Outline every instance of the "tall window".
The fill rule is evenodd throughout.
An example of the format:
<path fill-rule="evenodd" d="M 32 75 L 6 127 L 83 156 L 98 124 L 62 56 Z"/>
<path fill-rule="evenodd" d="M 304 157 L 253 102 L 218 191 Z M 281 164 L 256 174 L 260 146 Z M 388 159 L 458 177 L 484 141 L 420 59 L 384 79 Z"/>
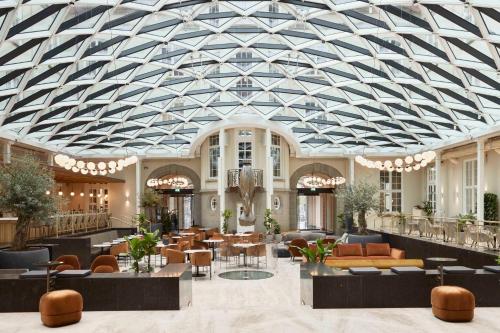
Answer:
<path fill-rule="evenodd" d="M 380 171 L 380 208 L 381 212 L 400 212 L 401 210 L 402 193 L 401 178 L 401 173 L 398 172 Z"/>
<path fill-rule="evenodd" d="M 475 214 L 477 211 L 477 160 L 465 160 L 464 163 L 464 213 L 471 213 Z"/>
<path fill-rule="evenodd" d="M 252 81 L 248 78 L 242 78 L 237 82 L 236 87 L 241 89 L 243 90 L 238 90 L 237 93 L 240 97 L 245 99 L 251 96 L 252 92 L 253 91 L 248 90 L 244 90 L 244 88 L 250 88 L 253 86 Z"/>
<path fill-rule="evenodd" d="M 251 65 L 251 61 L 246 61 L 252 59 L 252 52 L 247 50 L 243 51 L 240 51 L 236 53 L 236 66 L 244 70 L 249 68 Z"/>
<path fill-rule="evenodd" d="M 251 130 L 239 130 L 238 135 L 238 168 L 241 169 L 243 165 L 248 164 L 252 165 L 252 136 L 253 134 Z"/>
<path fill-rule="evenodd" d="M 212 178 L 216 178 L 218 175 L 218 158 L 220 157 L 219 136 L 220 135 L 213 135 L 209 137 L 209 147 L 208 151 L 209 159 L 209 177 Z"/>
<path fill-rule="evenodd" d="M 280 177 L 281 175 L 281 151 L 280 140 L 280 136 L 272 133 L 271 138 L 271 154 L 273 165 L 273 177 Z"/>
<path fill-rule="evenodd" d="M 436 182 L 436 174 L 435 167 L 428 167 L 427 170 L 427 179 L 426 194 L 427 200 L 431 203 L 434 213 L 436 210 L 437 193 Z"/>

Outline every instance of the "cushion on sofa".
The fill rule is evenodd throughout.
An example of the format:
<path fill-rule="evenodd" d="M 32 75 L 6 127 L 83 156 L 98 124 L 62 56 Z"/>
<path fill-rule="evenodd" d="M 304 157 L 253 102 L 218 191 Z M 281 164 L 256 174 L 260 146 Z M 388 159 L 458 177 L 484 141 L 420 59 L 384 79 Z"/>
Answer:
<path fill-rule="evenodd" d="M 387 243 L 367 243 L 366 246 L 366 255 L 369 256 L 389 256 L 390 258 L 391 252 L 390 245 Z"/>
<path fill-rule="evenodd" d="M 337 248 L 338 249 L 337 253 L 339 257 L 348 256 L 363 256 L 362 246 L 358 243 L 359 244 L 339 244 Z"/>
<path fill-rule="evenodd" d="M 366 257 L 360 256 L 335 256 L 330 258 L 338 260 L 352 260 L 367 259 Z"/>

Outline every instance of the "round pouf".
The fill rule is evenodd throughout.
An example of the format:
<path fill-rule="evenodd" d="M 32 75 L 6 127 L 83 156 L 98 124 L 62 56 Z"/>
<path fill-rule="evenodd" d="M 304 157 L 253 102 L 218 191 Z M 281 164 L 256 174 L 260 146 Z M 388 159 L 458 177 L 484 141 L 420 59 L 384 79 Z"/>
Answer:
<path fill-rule="evenodd" d="M 80 293 L 73 290 L 58 290 L 46 293 L 41 298 L 39 304 L 39 309 L 41 316 L 42 323 L 46 326 L 51 327 L 63 326 L 79 322 L 81 318 L 83 307 L 83 299 Z"/>
<path fill-rule="evenodd" d="M 467 322 L 472 320 L 474 316 L 475 298 L 473 294 L 466 289 L 455 286 L 440 286 L 432 289 L 431 294 L 431 303 L 434 316 L 442 320 L 452 322 Z"/>

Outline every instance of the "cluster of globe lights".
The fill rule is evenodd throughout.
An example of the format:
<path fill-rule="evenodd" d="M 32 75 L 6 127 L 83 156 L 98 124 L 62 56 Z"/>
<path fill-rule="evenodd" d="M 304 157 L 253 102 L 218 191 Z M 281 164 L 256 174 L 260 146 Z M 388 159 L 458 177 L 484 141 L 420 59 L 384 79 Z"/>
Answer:
<path fill-rule="evenodd" d="M 436 155 L 435 151 L 426 151 L 424 152 L 413 155 L 414 156 L 409 155 L 404 158 L 397 158 L 393 161 L 389 160 L 381 161 L 373 161 L 365 158 L 359 155 L 355 157 L 355 161 L 360 164 L 366 167 L 378 169 L 382 171 L 384 170 L 392 172 L 392 171 L 403 172 L 403 170 L 407 172 L 416 171 L 426 166 L 435 159 Z"/>
<path fill-rule="evenodd" d="M 113 160 L 106 162 L 102 161 L 98 162 L 91 162 L 93 161 L 86 162 L 82 160 L 77 160 L 73 158 L 63 154 L 57 154 L 54 158 L 55 163 L 60 166 L 67 170 L 71 170 L 76 173 L 80 173 L 84 175 L 89 174 L 94 175 L 99 175 L 103 176 L 108 174 L 113 174 L 117 171 L 123 170 L 123 168 L 136 163 L 138 159 L 137 156 L 132 156 L 117 160 L 118 161 Z"/>
<path fill-rule="evenodd" d="M 172 178 L 162 179 L 152 178 L 147 180 L 147 186 L 150 187 L 155 187 L 165 185 L 172 186 L 176 188 L 183 188 L 188 187 L 189 183 L 187 179 L 183 177 L 170 177 Z"/>
<path fill-rule="evenodd" d="M 335 177 L 326 179 L 321 177 L 315 176 L 308 176 L 303 178 L 302 182 L 304 186 L 313 188 L 325 186 L 335 186 L 343 184 L 347 181 L 344 177 Z"/>

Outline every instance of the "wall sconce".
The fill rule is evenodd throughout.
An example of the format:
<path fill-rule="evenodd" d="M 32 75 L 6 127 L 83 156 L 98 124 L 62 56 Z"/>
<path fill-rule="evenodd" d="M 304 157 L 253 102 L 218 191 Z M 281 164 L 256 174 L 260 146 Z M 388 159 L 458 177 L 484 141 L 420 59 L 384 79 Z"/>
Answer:
<path fill-rule="evenodd" d="M 46 195 L 50 195 L 52 193 L 48 190 L 44 193 L 46 193 Z"/>
<path fill-rule="evenodd" d="M 80 195 L 82 198 L 84 196 L 84 192 L 81 192 Z"/>
<path fill-rule="evenodd" d="M 58 195 L 60 196 L 64 195 L 63 194 L 62 190 L 60 189 L 59 188 Z"/>
<path fill-rule="evenodd" d="M 72 196 L 72 197 L 76 194 L 73 192 L 74 191 L 70 192 L 70 196 Z"/>

